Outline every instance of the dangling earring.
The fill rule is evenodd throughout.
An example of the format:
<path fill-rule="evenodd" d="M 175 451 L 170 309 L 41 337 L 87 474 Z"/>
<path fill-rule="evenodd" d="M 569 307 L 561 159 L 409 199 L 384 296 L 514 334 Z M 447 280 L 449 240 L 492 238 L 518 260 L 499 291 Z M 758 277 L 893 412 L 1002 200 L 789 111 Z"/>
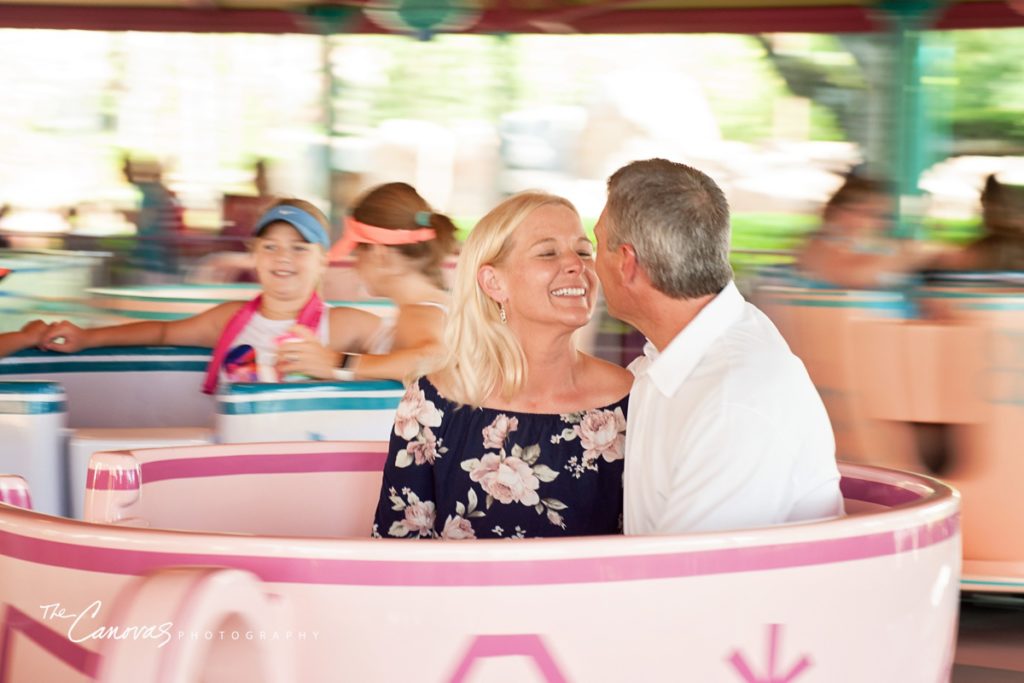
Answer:
<path fill-rule="evenodd" d="M 507 317 L 505 308 L 503 302 L 499 302 L 499 317 L 502 324 L 507 324 Z"/>

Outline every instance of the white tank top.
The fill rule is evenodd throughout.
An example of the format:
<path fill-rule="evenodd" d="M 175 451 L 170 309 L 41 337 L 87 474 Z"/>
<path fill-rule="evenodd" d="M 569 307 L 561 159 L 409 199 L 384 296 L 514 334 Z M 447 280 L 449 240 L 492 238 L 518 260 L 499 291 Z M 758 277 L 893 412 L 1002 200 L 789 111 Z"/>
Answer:
<path fill-rule="evenodd" d="M 278 350 L 277 339 L 288 332 L 297 323 L 296 319 L 275 320 L 269 319 L 256 312 L 243 330 L 232 343 L 231 349 L 243 344 L 249 344 L 256 352 L 258 378 L 260 382 L 280 382 L 274 367 Z M 328 345 L 330 339 L 329 306 L 326 306 L 317 330 L 317 337 L 323 345 Z M 222 382 L 231 382 L 222 367 L 220 377 Z"/>

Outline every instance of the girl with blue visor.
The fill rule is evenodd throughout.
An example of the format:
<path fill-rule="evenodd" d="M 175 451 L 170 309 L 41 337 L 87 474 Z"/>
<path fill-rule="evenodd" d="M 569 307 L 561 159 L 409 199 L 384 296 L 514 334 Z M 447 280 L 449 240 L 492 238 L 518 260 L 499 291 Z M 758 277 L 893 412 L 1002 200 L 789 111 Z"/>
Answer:
<path fill-rule="evenodd" d="M 212 393 L 220 381 L 280 381 L 287 378 L 335 379 L 348 353 L 361 353 L 369 348 L 382 323 L 376 315 L 354 308 L 326 306 L 318 292 L 328 265 L 328 221 L 315 206 L 302 200 L 286 199 L 275 202 L 256 222 L 252 251 L 261 293 L 249 302 L 225 302 L 190 318 L 172 321 L 149 321 L 85 329 L 64 321 L 50 326 L 40 346 L 49 350 L 71 352 L 97 346 L 169 345 L 214 347 L 214 352 L 203 390 Z"/>

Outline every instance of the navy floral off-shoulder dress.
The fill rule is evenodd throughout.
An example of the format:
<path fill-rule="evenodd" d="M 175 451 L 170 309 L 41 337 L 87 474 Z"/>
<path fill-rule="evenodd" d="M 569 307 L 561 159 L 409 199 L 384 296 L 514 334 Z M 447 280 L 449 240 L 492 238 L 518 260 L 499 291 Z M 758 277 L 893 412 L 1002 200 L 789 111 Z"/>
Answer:
<path fill-rule="evenodd" d="M 408 388 L 398 408 L 374 524 L 374 536 L 389 538 L 437 538 L 452 539 L 541 537 L 621 533 L 623 501 L 623 456 L 628 396 L 609 406 L 566 414 L 543 414 L 458 406 L 444 398 L 425 377 Z"/>

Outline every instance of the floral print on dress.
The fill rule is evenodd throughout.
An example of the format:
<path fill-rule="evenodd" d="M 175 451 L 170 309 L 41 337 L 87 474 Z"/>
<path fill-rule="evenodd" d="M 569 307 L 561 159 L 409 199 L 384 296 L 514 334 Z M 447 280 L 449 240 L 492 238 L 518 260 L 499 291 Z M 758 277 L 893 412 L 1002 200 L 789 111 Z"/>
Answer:
<path fill-rule="evenodd" d="M 456 503 L 456 516 L 449 515 L 445 522 L 441 534 L 442 538 L 453 540 L 460 540 L 476 538 L 474 529 L 469 519 L 486 516 L 484 512 L 477 510 L 478 498 L 475 492 L 471 488 L 468 493 L 468 504 L 464 505 L 460 502 Z"/>
<path fill-rule="evenodd" d="M 422 428 L 440 426 L 443 414 L 438 410 L 433 402 L 426 399 L 425 392 L 416 385 L 411 385 L 407 390 L 397 408 L 394 431 L 396 435 L 400 436 L 406 440 L 412 440 L 420 434 Z"/>
<path fill-rule="evenodd" d="M 579 479 L 587 471 L 597 471 L 597 458 L 603 458 L 607 463 L 624 459 L 626 417 L 620 406 L 613 410 L 605 409 L 593 409 L 563 416 L 563 421 L 572 425 L 551 438 L 552 444 L 578 439 L 584 449 L 582 456 L 571 457 L 564 467 L 573 477 Z"/>
<path fill-rule="evenodd" d="M 495 419 L 493 423 L 489 425 L 482 430 L 484 448 L 502 448 L 508 435 L 518 428 L 518 418 L 514 417 L 509 418 L 506 414 L 499 414 Z"/>
<path fill-rule="evenodd" d="M 422 537 L 432 537 L 436 535 L 433 527 L 436 519 L 435 504 L 430 501 L 421 501 L 416 493 L 407 488 L 403 488 L 400 496 L 393 487 L 389 489 L 388 497 L 392 504 L 392 509 L 404 513 L 401 519 L 392 523 L 388 532 L 388 536 L 403 537 L 411 535 Z"/>
<path fill-rule="evenodd" d="M 607 462 L 623 459 L 624 455 L 626 420 L 621 408 L 617 408 L 613 411 L 605 410 L 591 410 L 586 412 L 578 424 L 574 425 L 573 430 L 579 437 L 584 450 L 583 461 L 590 462 L 602 456 Z"/>
<path fill-rule="evenodd" d="M 374 526 L 374 536 L 460 540 L 479 538 L 512 538 L 621 533 L 622 473 L 627 398 L 612 405 L 568 414 L 539 414 L 457 406 L 441 396 L 429 381 L 422 379 L 407 390 L 398 408 Z"/>
<path fill-rule="evenodd" d="M 517 444 L 513 445 L 511 455 L 506 455 L 504 443 L 518 427 L 518 418 L 508 416 L 502 413 L 497 416 L 492 424 L 482 430 L 484 439 L 483 444 L 484 448 L 499 448 L 499 453 L 487 453 L 480 459 L 475 458 L 462 461 L 461 468 L 469 473 L 471 480 L 479 483 L 487 495 L 485 506 L 489 510 L 495 499 L 502 504 L 520 503 L 527 506 L 532 506 L 537 514 L 547 513 L 548 522 L 564 529 L 564 521 L 557 511 L 568 507 L 562 502 L 553 498 L 540 499 L 538 492 L 541 482 L 549 483 L 560 475 L 546 465 L 537 463 L 541 451 L 540 444 L 533 444 L 524 448 Z"/>
<path fill-rule="evenodd" d="M 468 472 L 472 481 L 479 483 L 487 496 L 487 505 L 488 510 L 495 499 L 504 504 L 519 503 L 530 506 L 536 505 L 539 501 L 537 490 L 540 485 L 540 480 L 529 465 L 520 458 L 514 456 L 506 457 L 503 450 L 498 454 L 487 454 L 481 459 L 471 459 L 462 462 L 461 467 Z"/>
<path fill-rule="evenodd" d="M 441 534 L 441 538 L 452 540 L 459 540 L 472 539 L 476 538 L 474 528 L 468 519 L 458 516 L 453 517 L 449 515 L 445 522 L 443 530 Z"/>
<path fill-rule="evenodd" d="M 432 432 L 431 427 L 437 427 L 441 424 L 442 415 L 433 402 L 427 400 L 423 391 L 413 384 L 406 392 L 396 411 L 396 417 L 394 433 L 407 441 L 407 446 L 396 453 L 396 466 L 407 467 L 412 464 L 421 465 L 425 463 L 431 464 L 447 450 Z"/>

